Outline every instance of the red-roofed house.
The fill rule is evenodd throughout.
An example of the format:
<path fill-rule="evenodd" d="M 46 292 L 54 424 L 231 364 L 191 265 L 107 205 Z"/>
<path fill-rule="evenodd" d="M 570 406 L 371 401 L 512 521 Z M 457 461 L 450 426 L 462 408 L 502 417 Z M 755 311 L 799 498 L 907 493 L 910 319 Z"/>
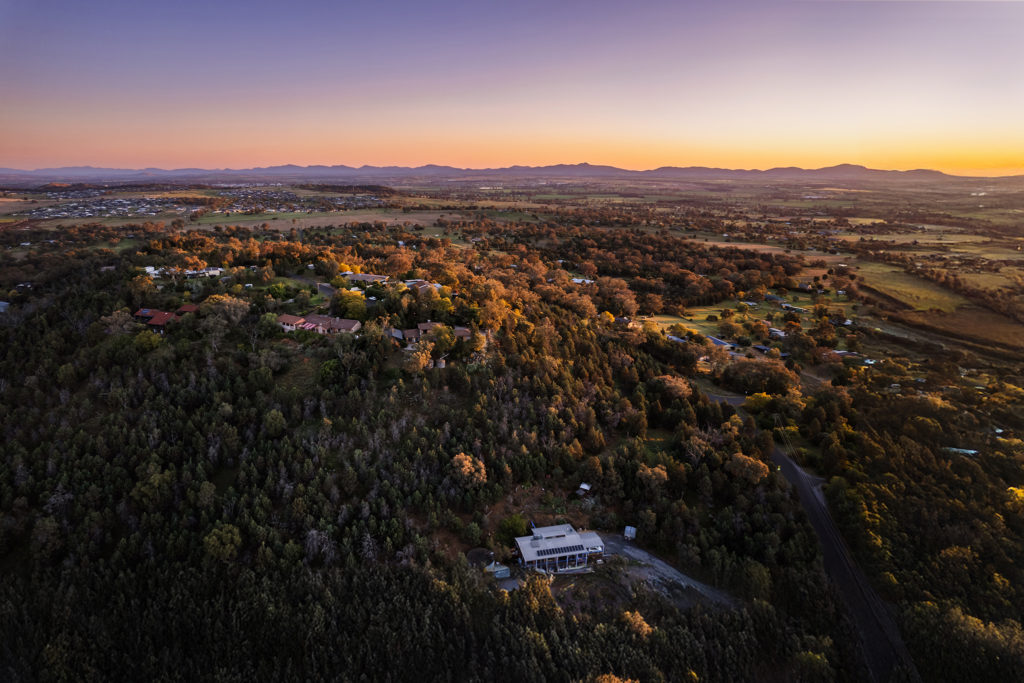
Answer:
<path fill-rule="evenodd" d="M 133 315 L 136 319 L 146 324 L 154 331 L 163 334 L 165 330 L 167 323 L 177 319 L 175 313 L 146 308 L 141 308 Z"/>
<path fill-rule="evenodd" d="M 156 311 L 152 317 L 147 321 L 147 325 L 154 328 L 154 330 L 163 333 L 166 324 L 177 318 L 174 313 L 162 311 Z"/>
<path fill-rule="evenodd" d="M 286 314 L 282 314 L 278 316 L 277 321 L 286 332 L 290 332 L 302 326 L 307 321 L 303 317 Z"/>
<path fill-rule="evenodd" d="M 306 317 L 306 322 L 300 326 L 304 329 L 310 329 L 320 334 L 334 334 L 339 332 L 350 333 L 355 333 L 362 327 L 361 322 L 357 320 L 345 319 L 320 315 L 316 314 L 312 314 Z"/>

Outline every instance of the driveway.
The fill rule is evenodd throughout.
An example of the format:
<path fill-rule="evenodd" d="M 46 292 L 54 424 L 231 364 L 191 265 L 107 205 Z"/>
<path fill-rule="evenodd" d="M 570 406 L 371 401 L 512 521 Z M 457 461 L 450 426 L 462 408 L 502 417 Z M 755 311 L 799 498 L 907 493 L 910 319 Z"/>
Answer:
<path fill-rule="evenodd" d="M 627 570 L 634 578 L 648 582 L 654 588 L 684 606 L 691 606 L 695 601 L 691 593 L 697 593 L 701 597 L 718 604 L 730 607 L 737 607 L 737 601 L 726 592 L 698 581 L 681 572 L 662 560 L 617 535 L 602 535 L 606 553 L 618 555 L 638 564 Z"/>

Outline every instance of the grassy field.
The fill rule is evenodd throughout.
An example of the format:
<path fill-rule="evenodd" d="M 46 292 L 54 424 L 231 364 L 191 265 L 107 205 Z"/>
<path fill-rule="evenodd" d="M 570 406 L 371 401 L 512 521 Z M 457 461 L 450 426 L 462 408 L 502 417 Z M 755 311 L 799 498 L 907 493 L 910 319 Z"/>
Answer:
<path fill-rule="evenodd" d="M 197 224 L 206 225 L 204 224 L 224 223 L 237 224 L 253 222 L 288 221 L 295 219 L 316 218 L 337 215 L 333 213 L 321 212 L 310 213 L 306 212 L 283 212 L 277 213 L 244 214 L 240 213 L 230 214 L 223 214 L 209 213 L 192 222 L 193 225 Z"/>
<path fill-rule="evenodd" d="M 1024 269 L 1016 268 L 1003 267 L 1000 272 L 958 273 L 959 278 L 972 286 L 987 289 L 994 289 L 1002 287 L 1012 287 L 1014 284 L 1014 277 L 1020 277 L 1024 276 Z"/>
<path fill-rule="evenodd" d="M 727 238 L 723 238 L 720 234 L 711 234 L 695 233 L 690 239 L 693 241 L 706 246 L 715 246 L 725 248 L 736 248 L 765 253 L 787 253 L 787 249 L 781 246 L 756 243 L 751 243 L 739 241 L 731 241 Z"/>
<path fill-rule="evenodd" d="M 1024 261 L 1024 249 L 1018 250 L 1018 247 L 1023 246 L 1013 241 L 1004 241 L 973 244 L 958 245 L 956 251 L 990 260 L 1005 260 Z"/>
<path fill-rule="evenodd" d="M 0 214 L 10 214 L 15 212 L 24 211 L 36 208 L 51 206 L 58 202 L 46 199 L 33 199 L 22 197 L 0 197 Z"/>
<path fill-rule="evenodd" d="M 696 315 L 690 317 L 693 319 L 670 315 L 655 315 L 647 318 L 646 320 L 653 322 L 664 330 L 675 324 L 679 324 L 688 329 L 694 329 L 703 334 L 701 327 L 711 325 L 702 320 L 698 320 Z"/>
<path fill-rule="evenodd" d="M 971 243 L 983 243 L 988 242 L 989 238 L 979 235 L 968 234 L 950 231 L 941 233 L 892 233 L 874 234 L 848 233 L 837 235 L 838 238 L 847 241 L 859 241 L 861 237 L 878 241 L 893 242 L 897 244 L 911 244 L 916 242 L 921 245 L 959 245 Z"/>
<path fill-rule="evenodd" d="M 368 209 L 364 210 L 310 213 L 304 212 L 248 214 L 207 214 L 194 222 L 186 221 L 186 229 L 208 229 L 216 225 L 225 226 L 237 225 L 254 227 L 266 222 L 271 229 L 289 230 L 293 227 L 298 228 L 336 226 L 351 222 L 384 222 L 390 225 L 408 224 L 413 225 L 431 226 L 441 217 L 462 218 L 461 214 L 449 211 L 415 211 L 407 213 L 394 209 Z M 88 219 L 58 218 L 37 222 L 36 227 L 47 229 L 84 223 L 99 223 L 109 226 L 137 225 L 148 222 L 168 224 L 183 215 L 173 212 L 166 212 L 152 216 L 92 218 Z"/>
<path fill-rule="evenodd" d="M 972 305 L 963 307 L 951 313 L 931 314 L 920 312 L 901 314 L 901 318 L 918 326 L 959 338 L 976 341 L 982 344 L 997 344 L 1008 348 L 1024 350 L 1024 325 L 1002 315 Z"/>
<path fill-rule="evenodd" d="M 873 262 L 861 262 L 856 269 L 858 280 L 869 286 L 915 310 L 924 311 L 936 309 L 947 312 L 951 312 L 962 306 L 966 306 L 969 302 L 965 297 L 945 289 L 937 285 L 905 272 L 893 265 Z"/>
<path fill-rule="evenodd" d="M 488 209 L 485 212 L 489 218 L 498 221 L 524 223 L 535 223 L 539 221 L 533 214 L 525 211 L 520 211 L 505 209 Z"/>
<path fill-rule="evenodd" d="M 655 323 L 664 330 L 678 323 L 688 330 L 694 330 L 703 335 L 719 336 L 718 328 L 721 321 L 721 311 L 725 308 L 734 308 L 736 302 L 723 302 L 714 306 L 695 307 L 688 310 L 689 316 L 683 317 L 668 315 L 657 315 L 646 319 Z M 749 314 L 736 313 L 730 320 L 737 323 L 750 319 L 762 319 L 767 309 L 763 305 L 757 309 L 753 309 Z M 706 320 L 708 315 L 713 315 L 720 320 L 710 321 Z"/>
<path fill-rule="evenodd" d="M 352 222 L 384 222 L 390 225 L 401 225 L 406 223 L 413 225 L 431 226 L 442 216 L 457 217 L 453 212 L 429 211 L 415 211 L 406 213 L 395 209 L 368 209 L 364 210 L 310 213 L 302 212 L 251 215 L 237 214 L 227 216 L 220 214 L 208 214 L 197 221 L 200 226 L 223 225 L 246 225 L 267 223 L 272 229 L 289 230 L 293 227 L 300 228 L 339 225 Z"/>
<path fill-rule="evenodd" d="M 115 245 L 109 241 L 101 242 L 85 247 L 92 251 L 104 249 L 109 249 L 117 253 L 122 253 L 129 250 L 137 249 L 144 241 L 137 238 L 127 238 L 119 240 Z"/>

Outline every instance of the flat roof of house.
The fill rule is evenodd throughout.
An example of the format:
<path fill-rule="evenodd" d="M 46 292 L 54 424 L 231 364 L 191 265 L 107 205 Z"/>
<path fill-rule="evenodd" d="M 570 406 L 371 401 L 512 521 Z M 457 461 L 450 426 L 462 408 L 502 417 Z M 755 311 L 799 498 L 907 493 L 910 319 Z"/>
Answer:
<path fill-rule="evenodd" d="M 578 532 L 569 524 L 553 526 L 534 528 L 533 535 L 516 538 L 516 542 L 524 562 L 548 559 L 561 556 L 604 551 L 604 543 L 596 532 Z"/>

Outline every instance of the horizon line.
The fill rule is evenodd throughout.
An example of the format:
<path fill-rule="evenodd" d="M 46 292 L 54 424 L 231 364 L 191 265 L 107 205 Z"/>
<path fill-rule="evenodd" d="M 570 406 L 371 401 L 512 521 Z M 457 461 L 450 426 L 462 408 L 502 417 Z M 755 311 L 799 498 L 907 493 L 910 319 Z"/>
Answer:
<path fill-rule="evenodd" d="M 808 171 L 819 171 L 847 167 L 876 171 L 899 173 L 924 172 L 938 173 L 952 177 L 980 178 L 1010 178 L 1020 176 L 1024 173 L 1012 173 L 1001 175 L 992 175 L 980 170 L 966 173 L 962 171 L 953 172 L 927 167 L 899 168 L 875 168 L 861 164 L 846 162 L 817 167 L 809 167 L 793 165 L 780 165 L 763 168 L 742 168 L 700 165 L 665 165 L 648 168 L 633 168 L 584 161 L 534 165 L 526 164 L 511 164 L 504 166 L 472 167 L 433 163 L 415 165 L 389 164 L 367 164 L 355 165 L 344 163 L 329 163 L 296 164 L 291 162 L 244 167 L 223 167 L 181 166 L 170 168 L 158 166 L 132 167 L 110 166 L 96 166 L 89 164 L 38 167 L 31 169 L 2 166 L 4 171 L 30 174 L 51 171 L 62 171 L 72 169 L 92 169 L 98 171 L 117 171 L 134 172 L 157 171 L 171 173 L 180 171 L 233 172 L 255 171 L 287 167 L 300 169 L 323 168 L 345 168 L 357 171 L 364 169 L 398 169 L 415 170 L 433 167 L 450 169 L 462 172 L 485 171 L 499 171 L 515 169 L 544 169 L 558 166 L 607 168 L 632 173 L 642 173 L 670 169 L 704 169 L 716 171 L 745 172 L 763 172 L 790 169 Z"/>

